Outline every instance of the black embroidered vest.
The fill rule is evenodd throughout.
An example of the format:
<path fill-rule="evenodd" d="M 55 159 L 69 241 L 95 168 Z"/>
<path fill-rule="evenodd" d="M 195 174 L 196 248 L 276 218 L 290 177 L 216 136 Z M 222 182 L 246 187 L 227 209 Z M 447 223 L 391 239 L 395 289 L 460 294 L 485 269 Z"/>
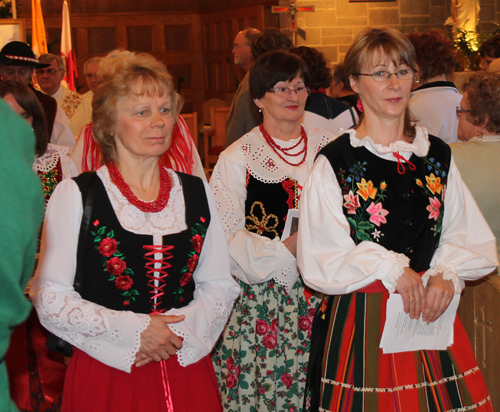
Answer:
<path fill-rule="evenodd" d="M 277 183 L 265 183 L 260 181 L 255 178 L 247 171 L 247 195 L 245 203 L 245 213 L 246 219 L 245 226 L 247 230 L 272 239 L 276 237 L 281 237 L 285 225 L 287 214 L 289 209 L 298 209 L 299 184 L 294 179 L 288 178 L 281 182 Z"/>
<path fill-rule="evenodd" d="M 162 246 L 153 246 L 153 235 L 137 235 L 122 228 L 116 216 L 101 180 L 97 178 L 96 198 L 87 240 L 84 262 L 77 262 L 84 265 L 83 298 L 114 310 L 130 310 L 137 313 L 161 313 L 173 308 L 184 307 L 192 301 L 195 288 L 193 277 L 202 249 L 204 240 L 210 221 L 210 213 L 203 183 L 199 178 L 177 172 L 183 187 L 187 229 L 179 233 L 163 236 Z M 75 179 L 84 197 L 87 191 L 87 174 L 84 173 Z M 159 272 L 159 277 L 154 277 L 154 271 Z"/>
<path fill-rule="evenodd" d="M 350 145 L 349 134 L 344 134 L 326 146 L 320 153 L 328 159 L 335 173 L 342 192 L 343 211 L 350 225 L 350 235 L 356 244 L 365 241 L 377 242 L 389 250 L 404 254 L 410 258 L 410 267 L 417 272 L 427 270 L 441 235 L 444 207 L 443 203 L 451 158 L 450 147 L 434 136 L 429 136 L 430 146 L 428 154 L 424 157 L 419 157 L 413 154 L 407 163 L 399 163 L 400 171 L 404 166 L 404 173 L 398 173 L 398 163 L 380 158 L 363 147 L 355 148 Z"/>

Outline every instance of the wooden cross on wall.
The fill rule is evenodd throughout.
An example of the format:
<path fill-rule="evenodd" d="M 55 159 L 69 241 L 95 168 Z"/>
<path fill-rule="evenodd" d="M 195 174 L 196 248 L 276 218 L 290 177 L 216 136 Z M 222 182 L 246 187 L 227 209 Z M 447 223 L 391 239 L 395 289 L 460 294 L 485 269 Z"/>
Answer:
<path fill-rule="evenodd" d="M 305 6 L 297 7 L 295 2 L 291 1 L 289 7 L 283 6 L 272 6 L 272 13 L 283 13 L 290 12 L 291 22 L 292 41 L 294 45 L 296 45 L 296 35 L 297 31 L 296 18 L 296 12 L 315 12 L 315 6 Z"/>

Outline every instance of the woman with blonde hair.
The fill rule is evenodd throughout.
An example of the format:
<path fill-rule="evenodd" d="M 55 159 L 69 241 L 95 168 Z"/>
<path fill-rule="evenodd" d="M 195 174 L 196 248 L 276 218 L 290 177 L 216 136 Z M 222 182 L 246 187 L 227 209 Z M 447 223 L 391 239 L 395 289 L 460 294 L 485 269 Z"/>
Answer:
<path fill-rule="evenodd" d="M 469 410 L 492 411 L 491 401 L 463 326 L 457 316 L 453 326 L 453 343 L 444 350 L 410 350 L 400 345 L 397 353 L 379 348 L 386 321 L 387 300 L 398 300 L 410 319 L 421 319 L 426 323 L 435 322 L 445 311 L 456 294 L 460 294 L 464 280 L 477 279 L 490 273 L 498 264 L 494 237 L 458 172 L 448 145 L 413 124 L 408 107 L 414 73 L 415 56 L 413 46 L 402 33 L 390 28 L 369 28 L 360 34 L 346 55 L 345 66 L 352 90 L 359 96 L 363 106 L 361 123 L 325 147 L 320 153 L 306 182 L 301 201 L 297 249 L 298 264 L 306 284 L 326 295 L 314 319 L 305 403 L 306 411 L 452 411 Z"/>
<path fill-rule="evenodd" d="M 182 99 L 174 90 L 171 77 L 163 64 L 146 54 L 120 53 L 105 62 L 100 73 L 101 83 L 93 97 L 93 122 L 104 165 L 95 174 L 89 172 L 59 184 L 48 205 L 42 240 L 40 261 L 30 294 L 43 326 L 73 345 L 73 353 L 66 375 L 62 411 L 221 411 L 218 389 L 209 354 L 223 328 L 239 289 L 229 273 L 229 259 L 224 235 L 210 190 L 199 178 L 175 172 L 160 165 L 158 160 L 171 144 L 173 128 L 182 105 Z M 81 285 L 75 284 L 75 273 L 83 273 Z"/>

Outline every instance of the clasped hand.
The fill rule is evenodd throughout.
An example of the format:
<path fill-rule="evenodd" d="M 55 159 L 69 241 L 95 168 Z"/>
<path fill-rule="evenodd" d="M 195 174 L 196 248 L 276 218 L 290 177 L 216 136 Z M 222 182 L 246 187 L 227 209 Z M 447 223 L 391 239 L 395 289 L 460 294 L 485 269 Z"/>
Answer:
<path fill-rule="evenodd" d="M 402 296 L 405 314 L 408 313 L 411 319 L 419 319 L 422 313 L 422 320 L 428 323 L 434 322 L 442 315 L 452 301 L 455 290 L 453 282 L 449 280 L 444 280 L 441 272 L 433 276 L 429 277 L 425 290 L 421 278 L 415 271 L 407 267 L 396 282 L 396 291 Z"/>
<path fill-rule="evenodd" d="M 177 352 L 182 346 L 182 340 L 173 333 L 168 326 L 168 324 L 177 323 L 183 321 L 185 317 L 184 315 L 150 315 L 151 320 L 147 328 L 141 334 L 141 345 L 134 361 L 136 367 L 142 366 L 154 360 L 158 362 L 162 360 L 166 360 Z"/>

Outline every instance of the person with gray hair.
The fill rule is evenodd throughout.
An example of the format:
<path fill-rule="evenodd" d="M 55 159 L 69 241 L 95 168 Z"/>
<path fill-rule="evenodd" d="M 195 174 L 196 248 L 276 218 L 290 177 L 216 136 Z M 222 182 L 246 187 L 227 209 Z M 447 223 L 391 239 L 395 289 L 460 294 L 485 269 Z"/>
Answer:
<path fill-rule="evenodd" d="M 99 77 L 98 72 L 99 68 L 102 58 L 100 57 L 92 57 L 85 62 L 83 66 L 83 71 L 85 78 L 86 83 L 89 90 L 82 96 L 88 100 L 91 104 L 94 92 L 97 88 L 99 84 Z"/>
<path fill-rule="evenodd" d="M 238 33 L 235 38 L 232 51 L 234 58 L 234 63 L 240 66 L 247 72 L 239 85 L 234 97 L 226 126 L 226 148 L 242 136 L 260 124 L 260 119 L 251 99 L 249 92 L 249 71 L 254 61 L 252 55 L 250 46 L 254 38 L 259 37 L 262 33 L 258 30 L 254 28 L 246 28 Z"/>
<path fill-rule="evenodd" d="M 62 84 L 66 73 L 65 65 L 62 56 L 48 53 L 39 57 L 40 62 L 51 65 L 48 68 L 35 69 L 36 79 L 42 91 L 46 94 L 56 99 L 59 106 L 65 113 L 70 122 L 73 135 L 77 139 L 84 125 L 90 122 L 92 113 L 91 102 L 83 98 L 79 93 L 72 91 Z"/>

